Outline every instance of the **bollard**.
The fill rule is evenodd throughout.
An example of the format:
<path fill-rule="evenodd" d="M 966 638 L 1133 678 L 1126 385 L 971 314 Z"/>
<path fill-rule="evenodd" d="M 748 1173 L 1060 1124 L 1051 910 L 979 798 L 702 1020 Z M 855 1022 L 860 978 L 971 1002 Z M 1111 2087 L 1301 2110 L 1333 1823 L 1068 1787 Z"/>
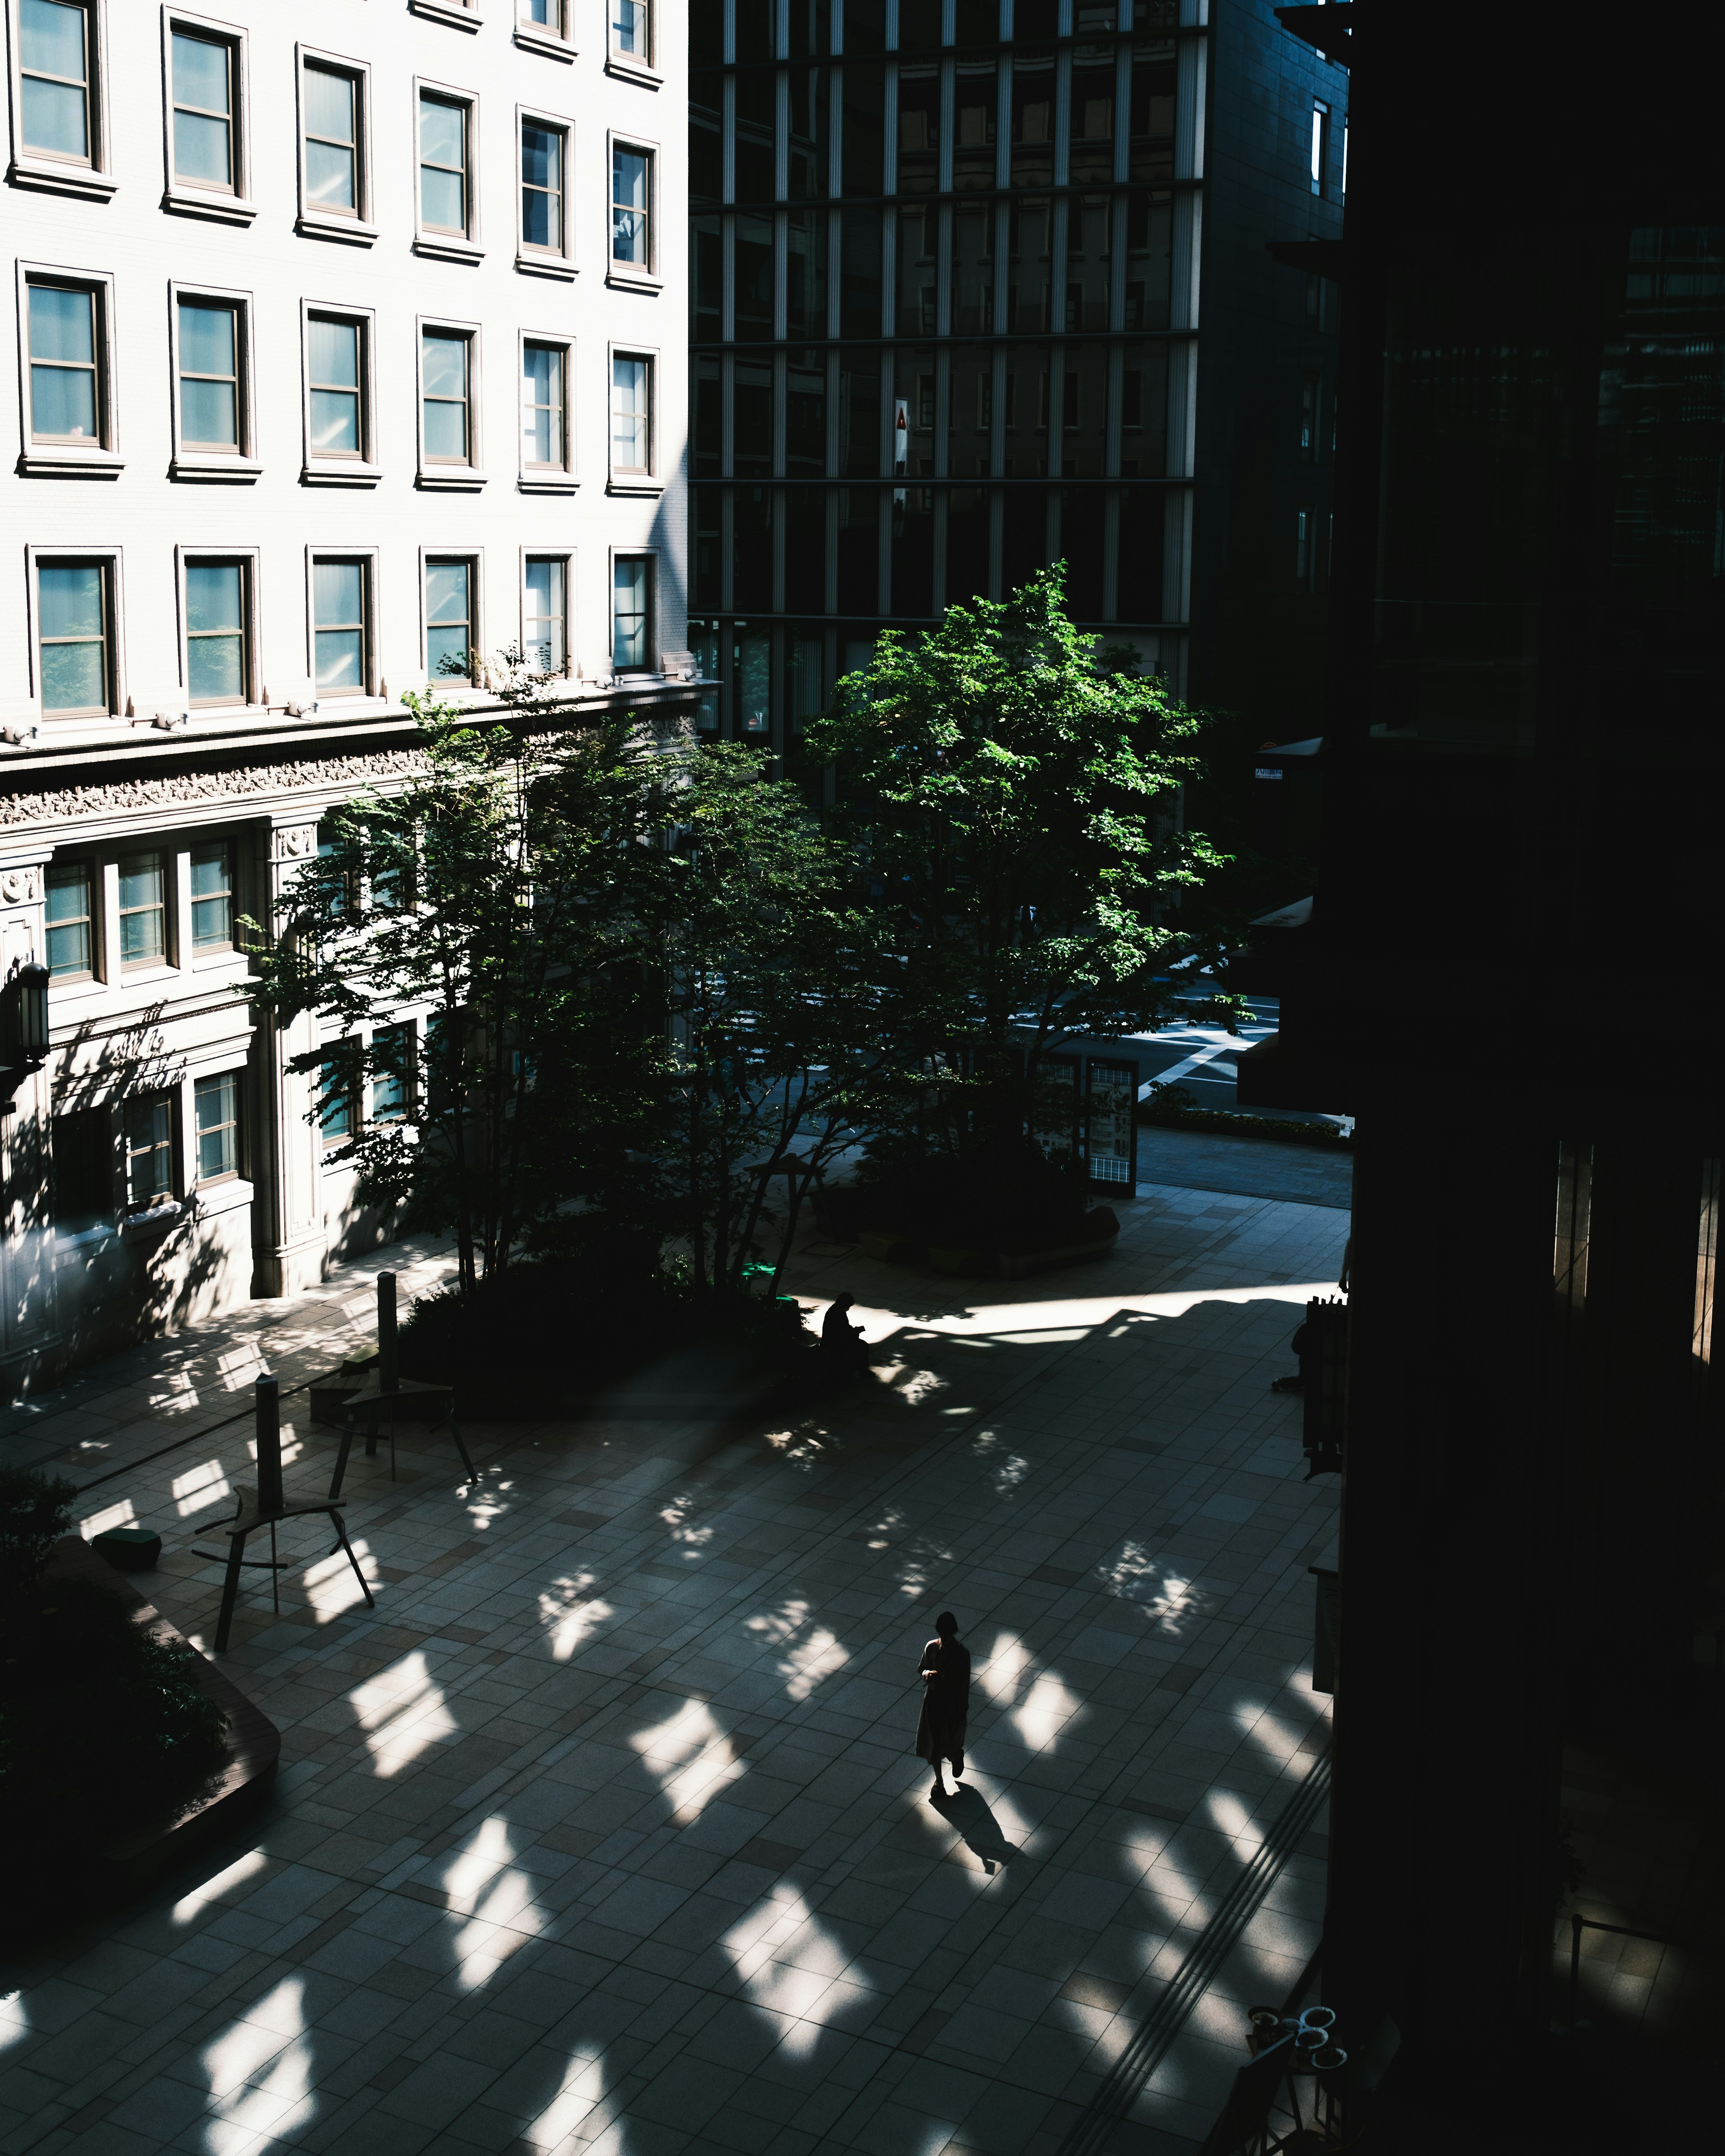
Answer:
<path fill-rule="evenodd" d="M 377 1276 L 378 1383 L 380 1391 L 391 1394 L 399 1389 L 399 1363 L 397 1323 L 397 1276 L 388 1270 Z"/>
<path fill-rule="evenodd" d="M 255 1389 L 255 1426 L 258 1506 L 260 1515 L 267 1516 L 281 1512 L 284 1504 L 280 1414 L 280 1389 L 278 1378 L 267 1373 L 259 1376 Z"/>

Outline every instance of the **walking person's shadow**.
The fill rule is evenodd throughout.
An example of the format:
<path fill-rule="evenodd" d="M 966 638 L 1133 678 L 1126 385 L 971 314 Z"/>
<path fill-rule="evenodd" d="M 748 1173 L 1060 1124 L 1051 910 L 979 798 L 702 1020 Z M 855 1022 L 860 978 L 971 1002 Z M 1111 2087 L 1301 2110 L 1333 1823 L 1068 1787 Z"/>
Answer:
<path fill-rule="evenodd" d="M 972 1784 L 962 1784 L 956 1794 L 944 1794 L 935 1807 L 958 1833 L 968 1848 L 979 1858 L 986 1873 L 992 1876 L 995 1870 L 1021 1853 L 1018 1846 L 1008 1841 L 985 1799 Z"/>

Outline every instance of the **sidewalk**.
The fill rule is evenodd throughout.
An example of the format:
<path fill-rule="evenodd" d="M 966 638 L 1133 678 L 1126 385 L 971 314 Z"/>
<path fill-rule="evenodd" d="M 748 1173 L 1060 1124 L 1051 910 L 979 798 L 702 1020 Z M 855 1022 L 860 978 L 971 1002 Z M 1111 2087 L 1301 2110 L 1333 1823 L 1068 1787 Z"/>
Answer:
<path fill-rule="evenodd" d="M 540 2150 L 663 2156 L 735 2152 L 1191 2156 L 1243 2056 L 1240 2007 L 1283 1995 L 1316 1944 L 1323 1872 L 1321 1830 L 1283 1850 L 1274 1831 L 1326 1747 L 1327 1703 L 1309 1691 L 1312 1563 L 1329 1556 L 1337 1486 L 1302 1481 L 1298 1402 L 1268 1391 L 1306 1296 L 1332 1291 L 1348 1217 L 1336 1208 L 1142 1185 L 1111 1260 L 1030 1282 L 958 1283 L 807 1242 L 790 1284 L 814 1307 L 848 1285 L 875 1348 L 878 1385 L 803 1423 L 732 1440 L 699 1421 L 470 1427 L 480 1485 L 459 1487 L 452 1450 L 403 1431 L 398 1484 L 383 1460 L 352 1463 L 348 1520 L 379 1599 L 373 1614 L 321 1543 L 284 1584 L 280 1618 L 253 1588 L 225 1665 L 285 1732 L 281 1796 L 249 1840 L 135 1912 L 80 1930 L 1 1975 L 0 2152 L 30 2152 Z M 266 1344 L 281 1374 L 322 1368 L 367 1328 L 369 1276 L 389 1253 L 270 1325 L 252 1318 L 139 1352 L 122 1383 L 39 1404 L 6 1451 L 95 1459 L 85 1531 L 121 1506 L 164 1532 L 163 1569 L 141 1582 L 188 1635 L 209 1638 L 220 1572 L 193 1553 L 247 1461 L 245 1423 L 228 1421 Z M 941 1607 L 955 1608 L 976 1661 L 965 1794 L 937 1811 L 911 1751 L 921 1645 Z M 326 1482 L 333 1440 L 287 1402 L 290 1491 Z"/>

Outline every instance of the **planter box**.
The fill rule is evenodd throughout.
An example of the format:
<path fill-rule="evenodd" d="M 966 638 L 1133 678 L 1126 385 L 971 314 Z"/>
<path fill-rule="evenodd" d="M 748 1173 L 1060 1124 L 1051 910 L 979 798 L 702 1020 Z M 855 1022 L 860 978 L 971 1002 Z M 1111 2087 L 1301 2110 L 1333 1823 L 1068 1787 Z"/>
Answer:
<path fill-rule="evenodd" d="M 865 1254 L 889 1263 L 905 1263 L 914 1260 L 920 1253 L 920 1245 L 914 1240 L 893 1230 L 865 1228 L 859 1232 L 858 1241 Z"/>
<path fill-rule="evenodd" d="M 993 1253 L 978 1247 L 932 1245 L 927 1246 L 926 1254 L 929 1265 L 936 1270 L 947 1275 L 995 1276 L 1000 1262 Z"/>
<path fill-rule="evenodd" d="M 267 1800 L 276 1777 L 281 1737 L 273 1723 L 216 1666 L 193 1649 L 194 1672 L 200 1687 L 226 1717 L 229 1763 L 206 1794 L 178 1813 L 141 1820 L 106 1845 L 90 1851 L 81 1878 L 85 1897 L 105 1902 L 136 1897 L 166 1873 L 224 1835 Z M 178 1631 L 81 1538 L 72 1535 L 59 1542 L 47 1567 L 47 1578 L 96 1585 L 129 1604 L 134 1621 L 161 1640 L 188 1645 Z M 69 1882 L 51 1881 L 56 1912 L 63 1909 Z"/>
<path fill-rule="evenodd" d="M 1118 1238 L 1118 1229 L 1104 1237 L 1031 1251 L 1002 1253 L 999 1263 L 1002 1276 L 1010 1279 L 1021 1278 L 1046 1270 L 1101 1261 L 1111 1255 Z"/>

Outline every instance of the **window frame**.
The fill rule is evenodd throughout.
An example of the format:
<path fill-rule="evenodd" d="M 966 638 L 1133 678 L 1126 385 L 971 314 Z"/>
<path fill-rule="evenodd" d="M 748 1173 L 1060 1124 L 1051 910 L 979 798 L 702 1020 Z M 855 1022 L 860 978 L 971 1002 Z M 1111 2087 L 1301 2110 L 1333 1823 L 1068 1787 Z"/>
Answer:
<path fill-rule="evenodd" d="M 383 475 L 376 459 L 376 399 L 375 387 L 376 310 L 341 301 L 326 303 L 304 297 L 300 301 L 300 334 L 302 427 L 302 485 L 373 488 Z M 313 388 L 309 331 L 315 318 L 326 318 L 355 324 L 360 331 L 359 382 L 361 449 L 357 456 L 314 450 L 311 403 Z"/>
<path fill-rule="evenodd" d="M 6 177 L 14 186 L 100 200 L 109 199 L 120 185 L 111 169 L 112 133 L 109 118 L 107 0 L 77 0 L 92 25 L 86 45 L 93 79 L 86 92 L 86 115 L 91 146 L 88 159 L 75 159 L 26 146 L 23 129 L 22 12 L 20 0 L 7 0 L 8 39 L 8 85 L 11 153 Z"/>
<path fill-rule="evenodd" d="M 50 1116 L 49 1162 L 50 1165 L 51 1216 L 54 1239 L 60 1246 L 70 1248 L 102 1240 L 114 1234 L 121 1213 L 115 1102 L 110 1098 L 79 1106 L 68 1106 Z M 54 1127 L 74 1117 L 92 1119 L 98 1142 L 105 1127 L 108 1169 L 106 1202 L 94 1208 L 94 1216 L 78 1227 L 61 1224 L 66 1217 L 61 1178 L 61 1140 Z"/>
<path fill-rule="evenodd" d="M 114 274 L 19 259 L 16 264 L 21 429 L 18 470 L 25 476 L 61 475 L 69 472 L 112 477 L 125 468 L 118 447 L 115 313 L 116 280 Z M 32 431 L 29 335 L 29 290 L 38 285 L 85 290 L 95 298 L 98 436 L 87 444 L 74 439 L 35 438 Z"/>
<path fill-rule="evenodd" d="M 373 217 L 373 160 L 372 145 L 372 71 L 370 63 L 300 42 L 295 48 L 296 178 L 298 189 L 295 229 L 304 236 L 321 238 L 369 247 L 380 235 Z M 350 75 L 356 81 L 357 108 L 356 141 L 357 206 L 354 215 L 316 204 L 311 200 L 306 162 L 307 111 L 305 78 L 308 68 Z"/>
<path fill-rule="evenodd" d="M 607 394 L 605 403 L 608 480 L 607 494 L 627 496 L 659 496 L 664 493 L 664 477 L 660 469 L 660 354 L 658 348 L 629 341 L 614 341 L 607 346 Z M 615 365 L 619 359 L 640 360 L 647 363 L 647 408 L 648 464 L 644 470 L 617 466 L 614 457 L 614 425 Z"/>
<path fill-rule="evenodd" d="M 255 453 L 256 402 L 254 365 L 253 294 L 190 280 L 170 280 L 168 290 L 169 354 L 172 445 L 169 476 L 177 480 L 219 480 L 248 483 L 254 481 L 264 468 Z M 203 301 L 233 309 L 236 326 L 237 443 L 234 449 L 185 444 L 182 429 L 178 311 L 181 305 Z"/>
<path fill-rule="evenodd" d="M 526 569 L 531 562 L 555 561 L 562 565 L 564 580 L 562 621 L 564 649 L 562 675 L 565 679 L 572 677 L 576 671 L 573 626 L 577 558 L 573 547 L 563 551 L 555 546 L 523 545 L 519 548 L 518 572 L 519 647 L 525 655 L 528 649 L 526 602 Z"/>
<path fill-rule="evenodd" d="M 429 686 L 434 691 L 440 683 L 454 688 L 465 679 L 472 686 L 485 649 L 484 549 L 480 545 L 468 547 L 429 545 L 418 548 L 419 630 L 418 660 Z M 429 649 L 430 627 L 427 572 L 432 565 L 455 562 L 465 562 L 470 571 L 469 653 L 473 664 L 465 677 L 433 673 L 429 665 Z"/>
<path fill-rule="evenodd" d="M 660 145 L 643 136 L 624 130 L 607 129 L 605 167 L 607 176 L 606 260 L 608 285 L 615 288 L 655 295 L 662 290 L 660 195 Z M 648 160 L 647 261 L 644 265 L 619 261 L 614 255 L 615 157 L 619 149 L 643 153 Z"/>
<path fill-rule="evenodd" d="M 657 8 L 652 0 L 635 0 L 645 8 L 648 48 L 644 57 L 621 51 L 614 40 L 614 11 L 618 0 L 604 0 L 605 71 L 611 75 L 655 90 L 662 86 L 664 77 L 658 64 L 659 23 Z"/>
<path fill-rule="evenodd" d="M 126 1095 L 120 1103 L 122 1198 L 125 1216 L 134 1220 L 157 1214 L 177 1210 L 183 1188 L 182 1166 L 180 1156 L 180 1087 L 147 1089 Z M 133 1110 L 165 1106 L 167 1113 L 167 1135 L 165 1142 L 158 1141 L 137 1151 L 167 1152 L 167 1177 L 166 1186 L 140 1202 L 132 1195 L 132 1164 L 134 1155 L 130 1122 Z"/>
<path fill-rule="evenodd" d="M 181 848 L 187 862 L 185 932 L 187 963 L 193 969 L 226 964 L 245 952 L 239 920 L 245 905 L 241 886 L 241 851 L 239 839 L 232 831 L 218 827 L 213 836 L 188 839 Z M 224 944 L 199 944 L 197 933 L 197 906 L 201 902 L 191 877 L 198 855 L 218 849 L 225 855 L 227 867 L 227 895 L 228 908 L 228 941 Z"/>
<path fill-rule="evenodd" d="M 407 0 L 409 12 L 450 27 L 476 33 L 482 26 L 484 18 L 477 12 L 476 0 Z"/>
<path fill-rule="evenodd" d="M 413 251 L 420 255 L 469 264 L 482 260 L 485 250 L 481 238 L 479 143 L 481 102 L 476 92 L 416 74 L 412 80 L 411 135 L 413 162 Z M 461 235 L 424 225 L 421 177 L 421 115 L 424 99 L 459 105 L 466 114 L 465 136 L 465 231 Z"/>
<path fill-rule="evenodd" d="M 44 873 L 44 902 L 42 960 L 50 973 L 50 993 L 105 981 L 102 906 L 104 886 L 101 855 L 69 852 L 63 857 L 58 853 L 45 866 Z M 85 923 L 88 964 L 81 969 L 54 970 L 52 962 L 52 935 L 57 925 L 49 916 L 48 893 L 54 888 L 56 875 L 63 879 L 74 875 L 83 880 L 86 896 L 86 911 L 80 918 Z"/>
<path fill-rule="evenodd" d="M 418 1026 L 410 1018 L 372 1027 L 367 1049 L 370 1060 L 367 1081 L 364 1121 L 367 1127 L 409 1122 L 414 1120 L 418 1060 Z M 379 1114 L 377 1106 L 378 1068 L 376 1060 L 380 1037 L 398 1035 L 406 1046 L 403 1060 L 404 1068 L 399 1075 L 400 1106 L 393 1113 Z"/>
<path fill-rule="evenodd" d="M 89 547 L 32 546 L 27 547 L 29 622 L 28 659 L 32 693 L 42 725 L 96 723 L 116 717 L 126 709 L 126 690 L 123 625 L 125 621 L 122 549 L 117 545 L 97 545 Z M 96 565 L 104 570 L 105 634 L 107 654 L 107 708 L 49 712 L 43 707 L 40 578 L 42 567 Z"/>
<path fill-rule="evenodd" d="M 522 18 L 522 0 L 514 0 L 513 39 L 517 47 L 566 64 L 572 64 L 576 55 L 572 21 L 572 0 L 556 0 L 561 27 L 556 29 Z"/>
<path fill-rule="evenodd" d="M 235 712 L 254 710 L 261 704 L 259 593 L 259 549 L 256 547 L 211 547 L 196 545 L 175 547 L 175 562 L 179 677 L 187 710 L 206 713 Z M 239 564 L 242 572 L 242 635 L 245 695 L 240 701 L 193 702 L 190 685 L 191 640 L 187 571 L 191 566 Z"/>
<path fill-rule="evenodd" d="M 417 485 L 423 490 L 477 491 L 488 481 L 484 465 L 481 331 L 479 322 L 422 314 L 415 318 Z M 465 463 L 432 459 L 428 456 L 425 439 L 424 338 L 427 332 L 448 332 L 465 338 L 468 346 L 468 458 Z"/>
<path fill-rule="evenodd" d="M 545 332 L 523 328 L 516 331 L 517 440 L 517 490 L 529 493 L 570 494 L 578 488 L 574 399 L 578 341 L 567 331 Z M 526 349 L 531 345 L 552 346 L 562 352 L 563 379 L 562 423 L 564 460 L 561 465 L 530 465 L 526 458 L 525 428 L 523 424 Z"/>
<path fill-rule="evenodd" d="M 574 156 L 575 121 L 537 105 L 517 105 L 515 126 L 516 236 L 516 268 L 518 272 L 571 281 L 578 273 L 573 254 L 574 223 L 570 182 Z M 555 249 L 531 244 L 525 237 L 526 181 L 521 171 L 526 127 L 530 124 L 545 127 L 561 136 L 560 244 Z"/>
<path fill-rule="evenodd" d="M 636 679 L 655 676 L 659 671 L 659 597 L 657 549 L 620 545 L 608 550 L 608 619 L 609 625 L 608 665 L 614 678 Z M 644 561 L 647 566 L 644 640 L 646 648 L 644 665 L 638 667 L 619 668 L 616 662 L 615 570 L 619 560 Z"/>
<path fill-rule="evenodd" d="M 1329 199 L 1329 172 L 1332 107 L 1327 100 L 1314 97 L 1312 103 L 1309 183 L 1311 195 L 1320 199 Z"/>
<path fill-rule="evenodd" d="M 337 1050 L 335 1055 L 325 1055 L 319 1062 L 316 1076 L 316 1127 L 318 1134 L 320 1164 L 337 1147 L 353 1142 L 362 1127 L 362 1101 L 356 1099 L 351 1086 L 344 1086 L 338 1091 L 329 1091 L 326 1073 L 341 1070 L 340 1050 L 350 1045 L 350 1037 L 344 1036 L 334 1040 L 320 1040 L 319 1049 Z M 326 1118 L 326 1104 L 339 1101 L 345 1109 L 345 1127 L 331 1130 Z"/>
<path fill-rule="evenodd" d="M 249 225 L 258 214 L 257 204 L 249 198 L 253 176 L 251 153 L 249 35 L 246 28 L 198 14 L 172 4 L 164 4 L 162 13 L 164 118 L 164 190 L 162 207 L 169 211 L 240 225 Z M 176 167 L 172 42 L 175 28 L 182 26 L 192 34 L 229 49 L 231 158 L 234 176 L 231 187 L 182 177 Z"/>
<path fill-rule="evenodd" d="M 158 976 L 164 972 L 178 970 L 180 956 L 177 947 L 177 840 L 160 838 L 156 844 L 110 854 L 105 857 L 105 869 L 110 861 L 114 870 L 113 942 L 116 979 L 121 983 Z M 128 863 L 153 860 L 158 863 L 162 882 L 162 951 L 127 961 L 123 950 L 124 921 L 127 916 L 156 909 L 124 906 L 119 893 Z"/>
<path fill-rule="evenodd" d="M 374 697 L 380 694 L 379 653 L 380 649 L 378 553 L 377 547 L 310 544 L 305 547 L 305 595 L 307 675 L 315 704 Z M 357 689 L 325 688 L 318 684 L 316 656 L 316 568 L 320 562 L 359 564 L 362 571 L 362 685 Z"/>
<path fill-rule="evenodd" d="M 248 1179 L 245 1152 L 245 1067 L 241 1065 L 213 1070 L 194 1072 L 187 1079 L 192 1170 L 187 1178 L 188 1187 L 196 1190 Z M 198 1093 L 200 1086 L 225 1080 L 233 1081 L 233 1116 L 228 1122 L 212 1127 L 232 1132 L 233 1166 L 206 1176 L 202 1163 L 203 1126 L 198 1119 Z"/>

